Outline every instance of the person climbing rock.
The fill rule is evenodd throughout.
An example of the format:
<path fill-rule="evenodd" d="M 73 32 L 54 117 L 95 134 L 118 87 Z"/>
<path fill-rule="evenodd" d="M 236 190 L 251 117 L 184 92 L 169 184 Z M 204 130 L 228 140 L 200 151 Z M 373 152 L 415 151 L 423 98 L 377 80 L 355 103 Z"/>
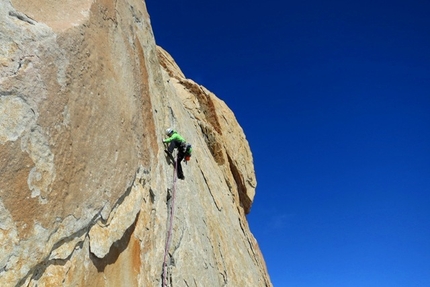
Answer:
<path fill-rule="evenodd" d="M 177 174 L 178 178 L 183 180 L 185 179 L 182 168 L 181 163 L 185 156 L 186 157 L 189 152 L 188 151 L 190 150 L 191 146 L 187 144 L 184 138 L 178 133 L 174 130 L 170 128 L 169 127 L 166 131 L 166 136 L 167 134 L 168 138 L 163 140 L 163 143 L 168 144 L 168 149 L 164 151 L 172 158 L 174 158 L 172 154 L 175 148 L 178 150 L 176 162 L 177 164 Z"/>

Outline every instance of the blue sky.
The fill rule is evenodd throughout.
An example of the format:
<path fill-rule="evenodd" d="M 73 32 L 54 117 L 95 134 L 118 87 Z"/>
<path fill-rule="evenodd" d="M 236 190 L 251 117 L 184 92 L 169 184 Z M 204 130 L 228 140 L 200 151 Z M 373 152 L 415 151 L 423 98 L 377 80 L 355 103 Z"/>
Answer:
<path fill-rule="evenodd" d="M 258 184 L 256 197 L 248 221 L 263 253 L 274 286 L 315 287 L 430 287 L 430 16 L 430 1 L 285 1 L 223 0 L 210 2 L 191 0 L 176 1 L 148 0 L 147 5 L 157 43 L 172 55 L 187 77 L 205 86 L 228 104 L 243 127 L 252 149 Z"/>

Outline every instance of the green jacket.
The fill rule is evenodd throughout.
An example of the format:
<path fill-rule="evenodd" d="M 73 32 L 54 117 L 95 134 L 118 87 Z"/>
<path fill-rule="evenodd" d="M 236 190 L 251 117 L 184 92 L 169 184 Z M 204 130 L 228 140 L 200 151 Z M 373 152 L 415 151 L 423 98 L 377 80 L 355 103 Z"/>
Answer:
<path fill-rule="evenodd" d="M 173 141 L 176 141 L 180 143 L 184 143 L 186 142 L 184 138 L 175 131 L 174 131 L 171 137 L 168 138 L 163 140 L 164 143 L 169 143 Z"/>

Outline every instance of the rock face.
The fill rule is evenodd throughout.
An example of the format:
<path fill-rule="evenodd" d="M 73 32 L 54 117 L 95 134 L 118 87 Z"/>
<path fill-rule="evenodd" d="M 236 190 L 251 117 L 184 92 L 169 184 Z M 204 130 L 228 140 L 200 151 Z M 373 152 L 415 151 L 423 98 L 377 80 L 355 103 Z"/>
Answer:
<path fill-rule="evenodd" d="M 244 134 L 230 109 L 211 92 L 186 77 L 166 51 L 156 46 L 144 1 L 84 0 L 63 1 L 43 0 L 3 0 L 0 5 L 0 286 L 272 286 L 259 248 L 249 229 L 245 215 L 250 211 L 256 185 L 252 156 Z M 165 156 L 162 141 L 166 127 L 175 127 L 193 146 L 193 155 L 188 165 L 183 165 L 186 181 L 174 181 L 174 167 Z"/>

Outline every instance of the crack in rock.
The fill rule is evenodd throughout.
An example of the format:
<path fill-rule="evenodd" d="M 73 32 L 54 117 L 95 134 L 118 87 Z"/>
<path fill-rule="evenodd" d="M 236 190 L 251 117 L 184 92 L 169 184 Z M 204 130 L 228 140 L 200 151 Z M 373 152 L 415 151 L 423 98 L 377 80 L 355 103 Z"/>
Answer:
<path fill-rule="evenodd" d="M 36 21 L 32 19 L 28 16 L 20 12 L 16 11 L 9 11 L 9 16 L 15 17 L 20 20 L 23 21 L 32 25 L 35 25 Z"/>
<path fill-rule="evenodd" d="M 135 222 L 136 216 L 140 210 L 143 199 L 143 193 L 144 195 L 143 187 L 139 182 L 140 175 L 138 170 L 135 179 L 131 187 L 128 188 L 126 193 L 120 198 L 114 208 L 110 213 L 109 217 L 105 223 L 100 221 L 95 225 L 93 226 L 89 232 L 91 253 L 98 258 L 104 258 L 108 253 L 113 243 L 119 240 L 123 236 L 125 231 Z"/>

